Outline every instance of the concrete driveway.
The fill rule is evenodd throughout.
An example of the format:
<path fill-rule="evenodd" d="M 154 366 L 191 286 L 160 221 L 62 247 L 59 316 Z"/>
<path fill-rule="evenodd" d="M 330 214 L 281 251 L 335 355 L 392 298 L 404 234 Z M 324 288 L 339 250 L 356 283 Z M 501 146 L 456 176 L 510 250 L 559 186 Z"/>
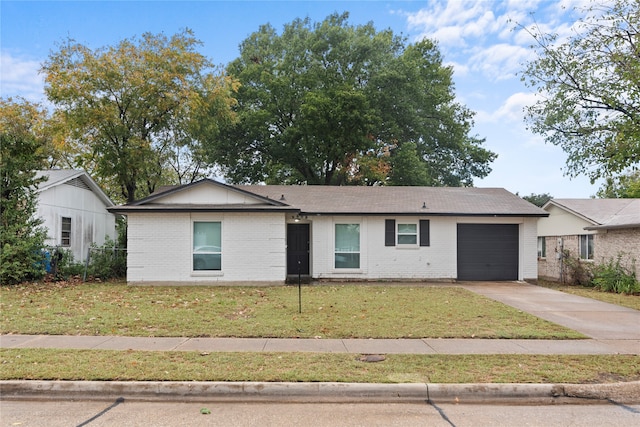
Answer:
<path fill-rule="evenodd" d="M 640 340 L 640 311 L 558 291 L 522 282 L 460 282 L 456 284 L 475 293 L 479 294 L 513 307 L 541 318 L 570 328 L 594 339 L 621 340 Z"/>

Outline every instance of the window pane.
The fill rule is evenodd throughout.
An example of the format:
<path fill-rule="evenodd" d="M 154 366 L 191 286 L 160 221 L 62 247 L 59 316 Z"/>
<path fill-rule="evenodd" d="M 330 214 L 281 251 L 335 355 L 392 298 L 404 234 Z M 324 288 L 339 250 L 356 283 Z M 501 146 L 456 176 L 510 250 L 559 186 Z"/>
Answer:
<path fill-rule="evenodd" d="M 221 254 L 199 254 L 193 253 L 193 270 L 221 270 Z"/>
<path fill-rule="evenodd" d="M 407 234 L 417 234 L 417 225 L 415 224 L 398 224 L 398 233 Z"/>
<path fill-rule="evenodd" d="M 359 228 L 359 224 L 335 224 L 335 236 L 336 252 L 358 252 L 360 249 Z"/>
<path fill-rule="evenodd" d="M 220 252 L 221 244 L 221 222 L 194 222 L 194 239 L 193 237 L 194 252 L 198 251 L 197 248 L 210 247 L 217 247 L 217 250 L 206 250 L 210 252 Z"/>
<path fill-rule="evenodd" d="M 538 237 L 538 257 L 545 258 L 546 256 L 546 238 L 544 237 Z"/>
<path fill-rule="evenodd" d="M 70 246 L 71 224 L 71 218 L 67 217 L 62 217 L 61 228 L 61 245 L 64 246 Z"/>
<path fill-rule="evenodd" d="M 417 244 L 417 236 L 415 235 L 398 235 L 398 244 Z"/>
<path fill-rule="evenodd" d="M 594 235 L 580 235 L 580 259 L 593 259 L 594 253 Z"/>
<path fill-rule="evenodd" d="M 360 268 L 360 241 L 359 224 L 336 224 L 335 227 L 335 259 L 334 257 L 335 268 Z"/>
<path fill-rule="evenodd" d="M 221 270 L 221 222 L 193 222 L 193 270 Z"/>
<path fill-rule="evenodd" d="M 335 253 L 335 268 L 360 268 L 359 262 L 360 258 L 360 253 Z"/>

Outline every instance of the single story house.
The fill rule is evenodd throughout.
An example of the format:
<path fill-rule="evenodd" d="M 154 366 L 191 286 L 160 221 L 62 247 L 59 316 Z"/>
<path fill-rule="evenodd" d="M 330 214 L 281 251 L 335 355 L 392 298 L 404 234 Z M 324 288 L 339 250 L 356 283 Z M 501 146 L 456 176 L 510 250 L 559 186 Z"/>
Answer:
<path fill-rule="evenodd" d="M 65 169 L 38 170 L 37 177 L 46 176 L 48 179 L 40 184 L 36 191 L 38 198 L 36 215 L 44 221 L 43 226 L 47 228 L 47 237 L 44 244 L 54 247 L 59 247 L 72 251 L 75 261 L 85 261 L 91 244 L 103 245 L 107 236 L 112 239 L 116 238 L 116 216 L 107 210 L 115 205 L 85 171 Z"/>
<path fill-rule="evenodd" d="M 128 238 L 127 281 L 134 284 L 284 283 L 287 277 L 305 276 L 317 280 L 524 280 L 537 278 L 536 251 L 537 222 L 546 212 L 504 189 L 480 188 L 285 186 L 260 185 L 232 186 L 208 179 L 185 185 L 165 188 L 139 201 L 109 209 L 128 217 Z"/>
<path fill-rule="evenodd" d="M 544 210 L 549 213 L 548 217 L 540 219 L 538 223 L 538 275 L 543 278 L 565 281 L 565 256 L 579 259 L 586 262 L 607 262 L 621 256 L 621 262 L 631 269 L 633 261 L 640 261 L 640 199 L 552 199 L 543 206 Z M 640 272 L 636 271 L 636 276 L 640 279 Z"/>

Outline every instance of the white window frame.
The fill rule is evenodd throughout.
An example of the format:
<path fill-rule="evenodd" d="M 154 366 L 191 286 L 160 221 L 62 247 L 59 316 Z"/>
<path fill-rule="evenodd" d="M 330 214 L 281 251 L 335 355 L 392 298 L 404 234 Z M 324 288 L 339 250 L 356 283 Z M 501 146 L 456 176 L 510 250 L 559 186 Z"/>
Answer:
<path fill-rule="evenodd" d="M 396 225 L 396 247 L 418 247 L 419 243 L 419 227 L 418 223 L 414 222 L 405 222 L 401 223 L 397 222 Z M 401 232 L 400 229 L 401 226 L 405 226 L 407 225 L 411 225 L 415 227 L 415 231 L 411 233 Z M 409 243 L 401 242 L 400 239 L 401 236 L 413 236 L 415 240 L 413 243 Z"/>
<path fill-rule="evenodd" d="M 546 258 L 546 237 L 540 235 L 537 239 L 537 251 L 538 257 L 543 259 Z"/>
<path fill-rule="evenodd" d="M 334 241 L 333 258 L 332 262 L 334 270 L 343 272 L 344 271 L 360 271 L 362 267 L 362 224 L 359 222 L 348 222 L 335 222 L 333 227 Z M 358 225 L 358 251 L 338 251 L 336 237 L 337 227 L 341 225 Z M 350 254 L 358 254 L 358 267 L 338 267 L 336 264 L 336 256 L 341 253 Z"/>
<path fill-rule="evenodd" d="M 223 225 L 222 221 L 218 220 L 197 219 L 191 221 L 191 254 L 190 258 L 192 275 L 221 275 L 223 268 L 223 243 L 222 245 L 223 237 Z M 204 251 L 195 252 L 195 223 L 216 223 L 220 224 L 220 251 Z M 196 269 L 195 267 L 194 254 L 209 255 L 220 255 L 220 269 Z"/>
<path fill-rule="evenodd" d="M 579 259 L 587 261 L 592 261 L 594 258 L 595 247 L 595 243 L 594 234 L 586 234 L 584 235 L 579 235 Z M 583 248 L 585 244 L 587 245 L 586 250 L 585 256 L 583 256 Z"/>

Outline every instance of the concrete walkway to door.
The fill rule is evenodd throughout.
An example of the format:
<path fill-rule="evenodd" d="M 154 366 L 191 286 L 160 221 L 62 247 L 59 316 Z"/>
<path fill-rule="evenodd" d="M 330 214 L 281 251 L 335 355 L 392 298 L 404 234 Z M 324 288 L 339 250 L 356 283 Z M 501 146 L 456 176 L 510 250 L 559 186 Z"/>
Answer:
<path fill-rule="evenodd" d="M 558 291 L 522 282 L 458 282 L 458 286 L 513 307 L 541 318 L 575 330 L 594 339 L 619 340 L 640 340 L 640 311 Z"/>

